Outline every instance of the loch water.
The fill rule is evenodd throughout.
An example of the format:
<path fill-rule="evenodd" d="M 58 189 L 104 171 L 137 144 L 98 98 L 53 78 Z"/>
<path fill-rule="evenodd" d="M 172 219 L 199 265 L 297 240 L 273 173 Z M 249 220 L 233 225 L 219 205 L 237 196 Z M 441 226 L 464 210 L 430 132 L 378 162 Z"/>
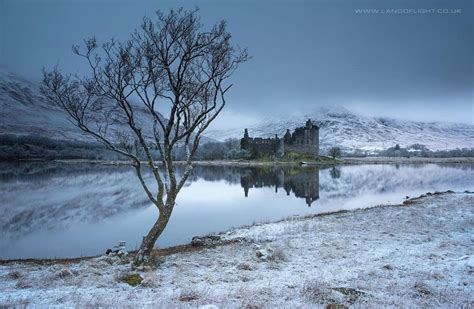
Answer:
<path fill-rule="evenodd" d="M 289 217 L 400 203 L 408 196 L 414 197 L 427 192 L 452 190 L 457 191 L 474 190 L 474 164 L 422 164 L 410 165 L 368 164 L 360 165 L 323 167 L 303 166 L 246 167 L 242 166 L 196 166 L 186 185 L 179 194 L 172 217 L 164 233 L 158 242 L 158 247 L 166 247 L 190 242 L 193 236 L 223 231 L 236 227 L 261 222 L 274 221 Z M 99 255 L 120 241 L 125 241 L 129 250 L 137 248 L 142 238 L 157 218 L 158 212 L 148 200 L 131 167 L 84 163 L 39 162 L 11 163 L 0 163 L 0 259 L 72 257 Z M 153 189 L 151 173 L 145 173 L 147 181 Z"/>

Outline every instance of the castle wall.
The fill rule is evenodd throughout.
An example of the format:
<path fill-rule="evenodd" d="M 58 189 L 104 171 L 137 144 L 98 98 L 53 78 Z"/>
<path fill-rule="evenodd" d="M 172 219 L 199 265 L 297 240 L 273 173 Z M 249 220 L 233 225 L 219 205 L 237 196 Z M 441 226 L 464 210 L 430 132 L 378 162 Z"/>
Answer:
<path fill-rule="evenodd" d="M 245 140 L 243 139 L 241 143 L 241 148 L 251 152 L 257 152 L 261 155 L 283 155 L 284 153 L 283 143 L 281 143 L 279 139 L 263 138 L 248 138 Z"/>
<path fill-rule="evenodd" d="M 285 143 L 285 151 L 288 152 L 288 151 L 307 154 L 314 155 L 319 155 L 319 130 L 314 127 L 310 129 L 301 130 L 301 128 L 297 129 L 292 135 L 290 143 Z"/>
<path fill-rule="evenodd" d="M 281 158 L 288 151 L 313 155 L 319 155 L 319 128 L 309 120 L 308 121 L 305 127 L 299 127 L 291 134 L 288 129 L 282 140 L 276 136 L 273 138 L 250 138 L 247 129 L 245 129 L 244 137 L 241 140 L 241 149 L 242 149 L 252 152 L 258 152 L 259 155 L 274 155 Z"/>
<path fill-rule="evenodd" d="M 293 152 L 306 154 L 311 155 L 317 155 L 319 154 L 318 147 L 315 145 L 301 145 L 295 144 L 297 145 L 285 145 L 285 152 Z"/>

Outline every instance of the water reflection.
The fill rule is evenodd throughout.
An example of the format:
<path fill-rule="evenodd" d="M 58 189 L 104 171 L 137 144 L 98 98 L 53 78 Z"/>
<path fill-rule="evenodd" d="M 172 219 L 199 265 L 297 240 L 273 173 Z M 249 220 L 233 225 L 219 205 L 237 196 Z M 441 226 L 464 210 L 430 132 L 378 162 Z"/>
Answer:
<path fill-rule="evenodd" d="M 474 190 L 474 165 L 467 164 L 387 165 L 380 164 L 321 168 L 313 167 L 294 167 L 196 166 L 188 182 L 179 195 L 174 213 L 166 230 L 159 242 L 159 246 L 169 246 L 188 242 L 193 236 L 227 229 L 256 222 L 276 220 L 291 216 L 358 208 L 390 203 L 399 203 L 407 195 L 412 197 L 423 193 L 450 189 L 455 191 Z M 0 163 L 0 258 L 39 257 L 67 257 L 98 254 L 120 240 L 126 241 L 130 250 L 136 247 L 157 216 L 157 211 L 148 201 L 132 169 L 126 166 L 110 166 L 98 164 L 43 163 Z M 149 173 L 145 173 L 145 180 L 152 182 L 154 177 Z"/>
<path fill-rule="evenodd" d="M 280 168 L 268 170 L 269 169 L 255 168 L 250 169 L 246 175 L 242 175 L 240 181 L 241 185 L 244 190 L 245 197 L 248 197 L 250 188 L 275 187 L 275 193 L 278 193 L 278 189 L 283 188 L 288 196 L 293 192 L 295 197 L 305 199 L 307 205 L 310 207 L 313 202 L 319 199 L 319 168 L 315 167 L 306 167 L 302 169 L 292 168 Z"/>
<path fill-rule="evenodd" d="M 341 176 L 341 168 L 339 167 L 334 166 L 334 168 L 333 166 L 330 172 L 331 177 L 334 179 L 340 178 Z"/>

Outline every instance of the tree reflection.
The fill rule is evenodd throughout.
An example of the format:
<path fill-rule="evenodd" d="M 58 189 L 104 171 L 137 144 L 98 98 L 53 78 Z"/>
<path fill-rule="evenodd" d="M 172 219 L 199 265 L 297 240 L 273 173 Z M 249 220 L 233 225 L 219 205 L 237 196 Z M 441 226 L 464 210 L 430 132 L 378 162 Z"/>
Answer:
<path fill-rule="evenodd" d="M 341 177 L 341 171 L 340 167 L 338 167 L 334 166 L 330 171 L 330 175 L 332 179 L 336 179 Z"/>

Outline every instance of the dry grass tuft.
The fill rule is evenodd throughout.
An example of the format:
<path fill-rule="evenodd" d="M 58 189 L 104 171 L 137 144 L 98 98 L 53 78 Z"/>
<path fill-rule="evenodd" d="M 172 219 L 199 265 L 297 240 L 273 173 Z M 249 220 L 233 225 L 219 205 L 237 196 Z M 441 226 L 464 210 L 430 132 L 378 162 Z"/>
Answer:
<path fill-rule="evenodd" d="M 7 274 L 7 277 L 11 279 L 16 280 L 22 277 L 23 276 L 21 272 L 16 270 L 14 271 L 12 271 Z"/>
<path fill-rule="evenodd" d="M 415 283 L 414 287 L 418 294 L 422 295 L 423 296 L 428 296 L 432 294 L 431 289 L 425 284 L 421 282 L 416 282 L 418 283 Z"/>
<path fill-rule="evenodd" d="M 183 302 L 188 302 L 196 300 L 200 298 L 200 297 L 197 292 L 193 291 L 185 290 L 186 291 L 182 291 L 179 297 L 179 300 Z"/>
<path fill-rule="evenodd" d="M 60 270 L 60 271 L 56 273 L 55 277 L 58 278 L 63 279 L 73 276 L 73 273 L 68 269 L 64 269 Z"/>
<path fill-rule="evenodd" d="M 31 288 L 32 286 L 31 282 L 28 281 L 24 278 L 19 278 L 15 286 L 16 286 L 16 288 L 22 289 Z"/>

